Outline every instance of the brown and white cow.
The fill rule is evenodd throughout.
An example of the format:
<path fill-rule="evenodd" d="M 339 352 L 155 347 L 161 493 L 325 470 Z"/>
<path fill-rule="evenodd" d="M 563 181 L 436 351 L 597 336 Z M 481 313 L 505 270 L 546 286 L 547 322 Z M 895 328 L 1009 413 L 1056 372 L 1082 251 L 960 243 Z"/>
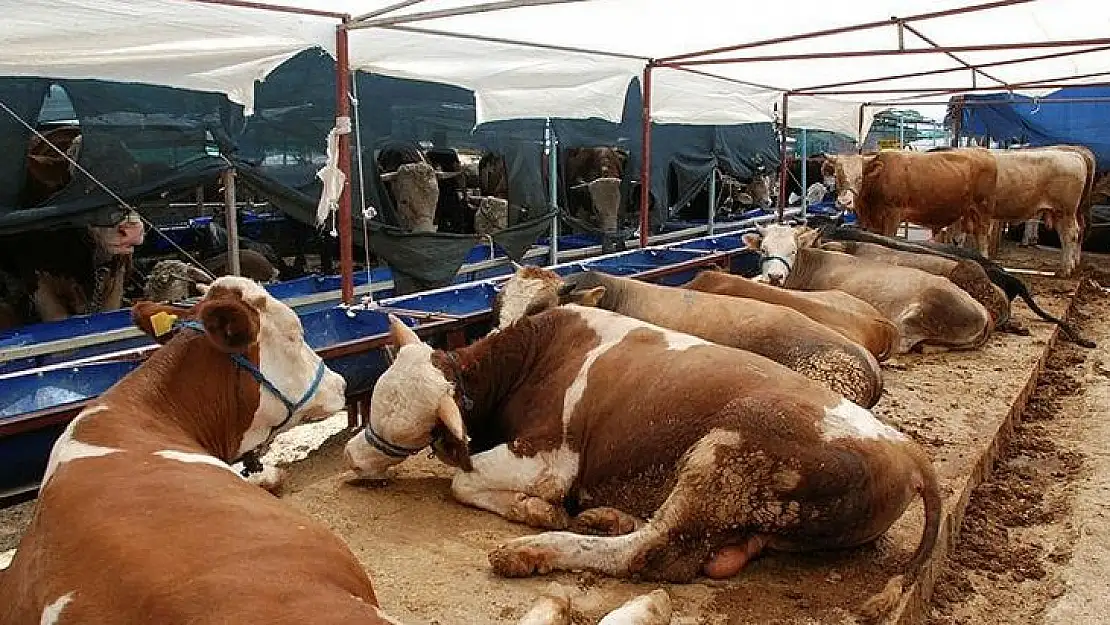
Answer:
<path fill-rule="evenodd" d="M 842 252 L 860 258 L 865 258 L 892 265 L 913 268 L 946 278 L 962 289 L 982 305 L 991 316 L 994 328 L 1003 329 L 1008 328 L 1011 316 L 1010 301 L 1003 290 L 992 283 L 982 266 L 972 260 L 964 259 L 951 259 L 932 254 L 924 254 L 897 250 L 875 243 L 851 241 L 833 241 L 821 244 L 822 249 Z"/>
<path fill-rule="evenodd" d="M 131 309 L 136 324 L 164 345 L 77 416 L 54 445 L 43 480 L 34 517 L 8 570 L 0 574 L 0 623 L 306 622 L 380 623 L 369 578 L 345 545 L 322 525 L 242 479 L 229 464 L 269 442 L 275 434 L 302 421 L 319 420 L 343 409 L 345 384 L 304 341 L 300 322 L 293 311 L 247 279 L 226 277 L 213 282 L 203 300 L 190 310 L 143 302 Z"/>
<path fill-rule="evenodd" d="M 522 266 L 503 286 L 492 306 L 500 330 L 527 314 L 533 314 L 551 306 L 569 302 L 598 307 L 720 344 L 749 351 L 771 359 L 841 394 L 849 400 L 868 408 L 878 403 L 883 387 L 881 367 L 875 357 L 859 344 L 791 308 L 763 301 L 660 285 L 589 271 L 573 274 L 565 278 L 548 269 Z"/>
<path fill-rule="evenodd" d="M 758 236 L 745 238 L 750 247 L 757 245 L 762 255 L 761 278 L 789 289 L 808 290 L 838 289 L 868 302 L 897 326 L 901 338 L 895 353 L 906 353 L 919 346 L 923 351 L 978 348 L 987 340 L 993 326 L 991 316 L 982 305 L 949 280 L 914 268 L 895 266 L 838 252 L 812 248 L 819 236 L 816 230 L 779 224 L 773 224 L 761 230 Z"/>
<path fill-rule="evenodd" d="M 838 207 L 851 211 L 855 210 L 856 199 L 860 192 L 864 166 L 874 158 L 874 153 L 867 154 L 850 154 L 826 155 L 821 168 L 822 182 L 828 188 L 837 190 L 836 203 Z"/>
<path fill-rule="evenodd" d="M 829 328 L 834 330 L 867 349 L 879 362 L 887 359 L 893 352 L 898 340 L 898 329 L 871 305 L 860 299 L 838 290 L 829 290 L 808 292 L 784 289 L 721 271 L 703 271 L 681 287 L 698 291 L 751 299 L 790 308 Z"/>
<path fill-rule="evenodd" d="M 964 231 L 974 236 L 980 252 L 987 250 L 990 224 L 995 198 L 998 169 L 996 159 L 988 150 L 977 147 L 957 150 L 922 152 L 893 150 L 880 152 L 865 164 L 859 194 L 854 203 L 854 208 L 860 227 L 887 236 L 895 235 L 900 224 L 905 221 L 930 228 L 935 238 L 943 228 L 958 223 Z"/>
<path fill-rule="evenodd" d="M 493 572 L 509 578 L 584 568 L 608 575 L 687 582 L 702 573 L 718 578 L 732 577 L 759 551 L 846 548 L 869 543 L 885 533 L 920 493 L 925 502 L 925 530 L 909 567 L 914 572 L 933 549 L 939 527 L 941 498 L 930 460 L 912 440 L 838 394 L 760 355 L 719 345 L 606 310 L 569 304 L 529 316 L 458 351 L 436 351 L 393 317 L 390 336 L 398 349 L 393 363 L 374 386 L 368 426 L 347 443 L 344 457 L 360 478 L 387 480 L 390 468 L 430 444 L 440 459 L 461 468 L 452 481 L 452 492 L 459 501 L 535 527 L 553 530 L 573 529 L 602 535 L 555 531 L 513 540 L 489 553 Z M 900 592 L 900 578 L 894 578 L 882 600 Z"/>

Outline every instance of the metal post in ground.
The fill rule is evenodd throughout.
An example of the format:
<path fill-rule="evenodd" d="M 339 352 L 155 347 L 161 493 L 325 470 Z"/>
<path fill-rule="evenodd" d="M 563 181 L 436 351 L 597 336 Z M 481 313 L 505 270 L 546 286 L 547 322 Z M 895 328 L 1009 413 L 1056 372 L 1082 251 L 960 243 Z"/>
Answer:
<path fill-rule="evenodd" d="M 707 233 L 713 236 L 715 229 L 717 188 L 716 187 L 717 169 L 715 165 L 711 170 L 708 185 L 708 210 Z"/>
<path fill-rule="evenodd" d="M 544 148 L 547 159 L 549 184 L 548 183 L 549 207 L 553 214 L 551 222 L 549 237 L 549 265 L 558 265 L 558 248 L 559 226 L 558 203 L 558 173 L 557 140 L 551 119 L 547 118 L 545 123 Z"/>
<path fill-rule="evenodd" d="M 223 179 L 225 207 L 225 222 L 227 234 L 228 268 L 230 275 L 237 276 L 241 275 L 237 215 L 235 168 L 228 168 L 222 173 Z"/>
<path fill-rule="evenodd" d="M 808 180 L 807 176 L 808 154 L 808 144 L 807 129 L 803 127 L 800 131 L 800 152 L 798 156 L 800 160 L 800 182 L 802 199 L 801 200 L 801 216 L 804 222 L 807 216 L 808 204 Z"/>

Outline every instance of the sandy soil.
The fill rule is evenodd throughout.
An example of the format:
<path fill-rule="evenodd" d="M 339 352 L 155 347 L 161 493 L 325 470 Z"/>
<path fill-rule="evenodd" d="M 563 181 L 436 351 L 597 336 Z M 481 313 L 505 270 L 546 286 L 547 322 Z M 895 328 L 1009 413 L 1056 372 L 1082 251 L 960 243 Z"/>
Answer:
<path fill-rule="evenodd" d="M 1093 351 L 1060 342 L 1051 356 L 1034 395 L 1015 430 L 1014 439 L 989 480 L 975 490 L 962 527 L 960 541 L 936 587 L 929 625 L 1062 624 L 1076 625 L 1110 622 L 1106 599 L 1110 586 L 1105 574 L 1110 555 L 1105 538 L 1110 527 L 1105 496 L 1110 489 L 1110 459 L 1107 455 L 1110 426 L 1105 417 L 1110 405 L 1110 298 L 1095 288 L 1082 290 L 1076 318 L 1084 335 L 1100 345 Z"/>
<path fill-rule="evenodd" d="M 397 468 L 394 481 L 379 489 L 346 485 L 340 459 L 342 445 L 350 434 L 341 430 L 346 417 L 292 447 L 311 447 L 316 439 L 331 435 L 318 451 L 293 464 L 285 499 L 325 523 L 344 538 L 373 576 L 378 597 L 387 611 L 407 623 L 510 623 L 519 618 L 552 579 L 578 589 L 575 623 L 592 622 L 632 596 L 655 588 L 586 574 L 564 574 L 525 580 L 501 580 L 490 575 L 485 554 L 503 541 L 533 531 L 453 502 L 449 492 L 450 469 L 420 454 Z M 886 389 L 875 413 L 918 439 L 933 456 L 949 506 L 958 498 L 983 450 L 988 446 L 1044 350 L 1053 326 L 1039 321 L 1021 304 L 1014 304 L 1014 314 L 1031 332 L 1031 336 L 997 335 L 976 352 L 902 356 L 885 363 Z M 846 552 L 799 555 L 771 554 L 755 562 L 734 580 L 666 587 L 674 600 L 676 624 L 805 623 L 853 623 L 852 610 L 903 569 L 921 534 L 920 504 L 916 505 L 875 545 Z M 1043 308 L 1062 314 L 1071 283 L 1035 278 L 1035 289 Z M 1035 268 L 1053 270 L 1057 255 L 1029 251 L 1041 264 Z M 22 524 L 17 511 L 0 511 L 0 528 Z"/>

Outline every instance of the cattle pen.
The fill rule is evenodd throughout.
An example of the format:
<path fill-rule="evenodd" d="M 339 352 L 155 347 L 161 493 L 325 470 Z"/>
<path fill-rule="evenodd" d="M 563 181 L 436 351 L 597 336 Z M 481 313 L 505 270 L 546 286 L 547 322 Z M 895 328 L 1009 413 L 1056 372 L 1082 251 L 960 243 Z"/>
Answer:
<path fill-rule="evenodd" d="M 486 552 L 508 539 L 530 533 L 530 529 L 454 502 L 449 489 L 451 469 L 420 454 L 399 466 L 391 483 L 374 487 L 348 483 L 341 459 L 343 444 L 355 431 L 342 415 L 326 422 L 302 426 L 278 438 L 267 459 L 285 465 L 291 474 L 282 497 L 340 534 L 373 577 L 380 600 L 396 616 L 410 622 L 513 623 L 552 578 L 576 590 L 576 622 L 588 622 L 616 604 L 654 587 L 579 572 L 524 580 L 499 580 L 489 572 Z M 927 609 L 935 576 L 941 572 L 973 490 L 985 479 L 1026 405 L 1057 337 L 1056 326 L 1040 323 L 1023 307 L 1015 307 L 1015 315 L 1030 328 L 1030 336 L 995 334 L 980 351 L 898 356 L 883 364 L 887 387 L 875 413 L 925 445 L 936 464 L 945 498 L 944 537 L 902 609 L 900 623 L 920 622 Z M 920 535 L 921 515 L 916 504 L 876 545 L 844 552 L 800 555 L 771 554 L 757 561 L 734 580 L 669 586 L 678 623 L 852 623 L 851 609 L 901 571 Z M 1033 278 L 1033 286 L 1046 308 L 1062 316 L 1073 308 L 1078 282 Z M 6 510 L 0 518 L 0 552 L 14 545 L 31 503 Z M 645 276 L 672 282 L 689 275 L 688 263 L 671 272 L 663 268 Z M 707 262 L 728 262 L 728 256 L 708 256 Z"/>

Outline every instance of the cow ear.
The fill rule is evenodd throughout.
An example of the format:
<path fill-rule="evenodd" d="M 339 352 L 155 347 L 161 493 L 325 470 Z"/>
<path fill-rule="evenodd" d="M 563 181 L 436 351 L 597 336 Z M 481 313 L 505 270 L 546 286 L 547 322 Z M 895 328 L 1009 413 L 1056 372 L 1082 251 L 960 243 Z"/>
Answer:
<path fill-rule="evenodd" d="M 399 348 L 407 345 L 418 344 L 422 342 L 416 333 L 410 328 L 402 322 L 397 317 L 390 313 L 388 316 L 390 327 L 389 333 L 393 344 Z"/>
<path fill-rule="evenodd" d="M 606 289 L 604 286 L 596 286 L 595 288 L 574 291 L 568 295 L 568 303 L 571 303 L 589 307 L 596 307 L 605 295 Z"/>
<path fill-rule="evenodd" d="M 222 352 L 242 352 L 257 341 L 260 325 L 258 314 L 241 298 L 236 295 L 203 300 L 197 307 L 197 318 L 204 326 L 207 336 Z"/>
<path fill-rule="evenodd" d="M 813 247 L 817 241 L 818 237 L 818 231 L 807 227 L 802 227 L 796 230 L 795 238 L 799 249 Z"/>
<path fill-rule="evenodd" d="M 749 233 L 742 234 L 742 239 L 748 249 L 759 250 L 761 245 L 762 238 L 760 234 L 756 233 Z"/>
<path fill-rule="evenodd" d="M 178 323 L 192 317 L 192 310 L 171 305 L 145 301 L 139 301 L 131 309 L 132 323 L 160 344 L 164 344 L 172 338 L 179 327 Z"/>

